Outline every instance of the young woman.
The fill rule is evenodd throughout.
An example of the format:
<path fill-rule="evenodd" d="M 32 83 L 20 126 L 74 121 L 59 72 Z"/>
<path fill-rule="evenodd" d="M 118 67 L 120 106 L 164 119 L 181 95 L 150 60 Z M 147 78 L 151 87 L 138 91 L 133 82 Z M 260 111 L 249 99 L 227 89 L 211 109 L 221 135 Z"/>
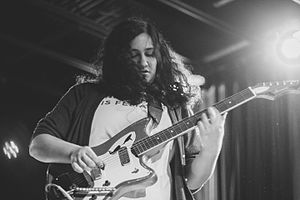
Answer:
<path fill-rule="evenodd" d="M 104 44 L 104 48 L 99 55 L 98 62 L 103 66 L 101 75 L 94 81 L 75 85 L 64 95 L 52 111 L 39 121 L 33 135 L 29 151 L 31 156 L 42 162 L 49 163 L 63 163 L 70 164 L 75 172 L 79 173 L 88 172 L 92 173 L 94 169 L 99 169 L 99 174 L 109 171 L 112 166 L 109 159 L 96 153 L 92 148 L 97 146 L 109 156 L 116 150 L 115 145 L 120 140 L 111 140 L 121 135 L 127 127 L 135 127 L 136 123 L 144 119 L 149 119 L 143 131 L 136 131 L 124 134 L 128 143 L 135 138 L 145 138 L 166 129 L 179 120 L 191 114 L 191 105 L 200 100 L 200 85 L 204 82 L 201 76 L 193 75 L 184 64 L 180 58 L 170 47 L 158 30 L 152 24 L 145 20 L 134 18 L 130 18 L 117 25 L 108 36 Z M 192 194 L 200 189 L 210 177 L 215 167 L 217 159 L 221 149 L 224 132 L 224 127 L 225 116 L 221 116 L 217 109 L 210 107 L 207 114 L 202 114 L 201 119 L 194 123 L 195 130 L 175 138 L 171 138 L 140 155 L 144 164 L 155 172 L 149 179 L 138 183 L 138 178 L 131 178 L 132 182 L 122 178 L 128 168 L 122 172 L 128 164 L 120 165 L 120 174 L 114 174 L 121 179 L 115 184 L 121 184 L 121 188 L 116 195 L 117 199 L 147 199 L 151 200 L 192 199 Z M 135 172 L 141 170 L 138 165 Z"/>

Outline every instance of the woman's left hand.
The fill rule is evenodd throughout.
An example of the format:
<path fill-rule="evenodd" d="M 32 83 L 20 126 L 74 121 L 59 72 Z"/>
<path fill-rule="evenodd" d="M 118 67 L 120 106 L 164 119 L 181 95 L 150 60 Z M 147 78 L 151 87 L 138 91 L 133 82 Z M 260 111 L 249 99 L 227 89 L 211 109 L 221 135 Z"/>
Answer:
<path fill-rule="evenodd" d="M 219 154 L 220 151 L 222 146 L 222 143 L 224 135 L 224 126 L 227 113 L 223 115 L 221 115 L 219 111 L 215 108 L 214 107 L 210 107 L 206 110 L 208 111 L 208 117 L 204 112 L 201 117 L 201 120 L 197 121 L 197 125 L 199 129 L 199 133 L 201 145 L 201 151 L 204 152 L 204 151 L 210 153 L 215 154 Z"/>

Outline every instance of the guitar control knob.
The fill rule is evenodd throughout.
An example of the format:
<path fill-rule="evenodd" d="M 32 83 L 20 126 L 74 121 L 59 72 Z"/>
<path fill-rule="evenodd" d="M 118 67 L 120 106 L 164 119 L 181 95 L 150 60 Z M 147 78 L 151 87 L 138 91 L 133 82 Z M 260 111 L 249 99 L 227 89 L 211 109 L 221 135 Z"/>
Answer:
<path fill-rule="evenodd" d="M 93 194 L 89 200 L 96 200 L 97 199 L 97 195 Z"/>
<path fill-rule="evenodd" d="M 109 186 L 111 184 L 110 181 L 106 180 L 103 185 L 104 186 Z"/>
<path fill-rule="evenodd" d="M 74 183 L 68 188 L 73 189 L 77 188 L 77 185 Z"/>

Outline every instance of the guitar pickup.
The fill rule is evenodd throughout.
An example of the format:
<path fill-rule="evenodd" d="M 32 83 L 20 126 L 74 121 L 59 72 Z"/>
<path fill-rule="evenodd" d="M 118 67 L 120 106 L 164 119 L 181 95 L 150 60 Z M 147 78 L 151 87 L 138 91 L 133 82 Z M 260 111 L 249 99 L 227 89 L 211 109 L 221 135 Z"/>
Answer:
<path fill-rule="evenodd" d="M 118 151 L 119 158 L 122 166 L 123 166 L 129 163 L 130 162 L 130 158 L 129 156 L 127 147 L 121 147 Z"/>

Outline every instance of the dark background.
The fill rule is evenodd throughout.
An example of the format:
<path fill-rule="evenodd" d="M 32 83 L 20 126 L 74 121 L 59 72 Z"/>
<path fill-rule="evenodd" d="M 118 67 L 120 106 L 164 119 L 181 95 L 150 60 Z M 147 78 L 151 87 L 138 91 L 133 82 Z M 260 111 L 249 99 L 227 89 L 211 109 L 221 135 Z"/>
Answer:
<path fill-rule="evenodd" d="M 113 26 L 123 19 L 130 16 L 141 16 L 151 19 L 158 27 L 176 51 L 186 58 L 194 67 L 194 72 L 203 75 L 206 79 L 205 89 L 224 84 L 227 89 L 226 96 L 259 82 L 290 79 L 300 79 L 300 68 L 297 64 L 290 66 L 280 61 L 273 51 L 279 36 L 290 28 L 300 27 L 300 5 L 291 0 L 236 0 L 228 1 L 204 0 L 98 0 L 6 0 L 1 2 L 0 11 L 0 54 L 1 58 L 0 77 L 0 145 L 12 140 L 18 145 L 20 152 L 17 159 L 8 159 L 2 152 L 0 159 L 1 192 L 11 199 L 43 199 L 46 165 L 35 160 L 28 155 L 28 147 L 31 135 L 36 123 L 46 112 L 50 111 L 60 97 L 75 81 L 79 74 L 90 74 L 95 72 L 90 66 L 101 43 Z M 295 188 L 299 185 L 299 160 L 296 159 L 299 148 L 295 147 L 298 143 L 299 117 L 299 97 L 290 96 L 276 103 L 266 104 L 260 100 L 248 105 L 257 112 L 248 112 L 249 107 L 239 110 L 244 118 L 240 121 L 232 121 L 233 116 L 229 116 L 231 130 L 237 123 L 245 125 L 235 132 L 243 133 L 250 132 L 258 137 L 262 132 L 270 133 L 269 137 L 250 139 L 238 134 L 239 139 L 230 140 L 242 146 L 248 144 L 246 152 L 241 149 L 226 150 L 227 154 L 242 153 L 249 155 L 245 158 L 250 164 L 258 160 L 256 155 L 263 154 L 265 159 L 274 156 L 274 149 L 283 149 L 282 154 L 274 160 L 283 165 L 279 169 L 268 165 L 256 165 L 252 168 L 247 165 L 236 165 L 231 169 L 230 173 L 243 175 L 233 184 L 242 184 L 246 187 L 236 187 L 232 195 L 219 189 L 218 199 L 267 199 L 297 199 L 300 195 Z M 231 188 L 230 181 L 221 181 L 226 170 L 219 173 L 219 188 Z M 260 141 L 259 145 L 264 146 L 264 152 L 257 151 L 256 141 Z M 279 116 L 273 123 L 267 124 L 274 116 Z M 273 127 L 279 120 L 281 125 L 277 129 Z M 283 109 L 274 114 L 274 107 Z M 289 161 L 279 162 L 284 158 L 289 157 Z M 264 113 L 260 120 L 258 116 L 260 111 Z M 276 139 L 268 146 L 271 137 Z M 287 140 L 282 140 L 283 132 L 286 136 Z M 256 130 L 257 125 L 264 129 Z M 292 100 L 293 104 L 286 104 Z"/>

